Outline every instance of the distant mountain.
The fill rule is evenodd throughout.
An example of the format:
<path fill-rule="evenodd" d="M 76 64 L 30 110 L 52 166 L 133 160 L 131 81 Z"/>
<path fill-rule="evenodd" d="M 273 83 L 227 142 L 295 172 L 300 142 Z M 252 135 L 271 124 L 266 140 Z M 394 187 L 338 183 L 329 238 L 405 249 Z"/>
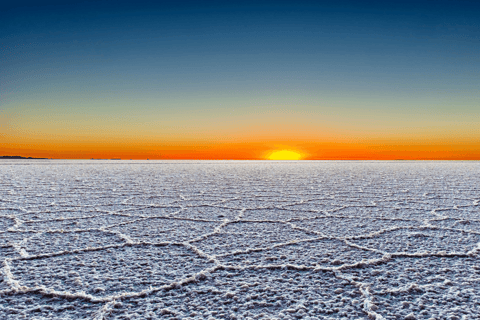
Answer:
<path fill-rule="evenodd" d="M 31 159 L 29 160 L 34 159 L 49 159 L 47 158 L 36 158 L 30 157 L 14 156 L 0 156 L 0 159 Z"/>

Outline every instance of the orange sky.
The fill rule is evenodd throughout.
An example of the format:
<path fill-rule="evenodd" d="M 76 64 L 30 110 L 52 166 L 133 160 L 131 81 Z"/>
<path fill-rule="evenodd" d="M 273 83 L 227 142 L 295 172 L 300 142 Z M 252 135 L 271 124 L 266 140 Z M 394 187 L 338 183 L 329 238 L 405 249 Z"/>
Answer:
<path fill-rule="evenodd" d="M 417 143 L 399 142 L 381 143 L 377 141 L 348 142 L 344 141 L 335 142 L 307 141 L 284 141 L 262 142 L 250 141 L 222 142 L 193 142 L 158 143 L 146 141 L 135 142 L 118 140 L 119 141 L 87 142 L 83 141 L 77 142 L 68 141 L 60 142 L 23 141 L 19 143 L 10 143 L 2 144 L 0 155 L 18 155 L 28 157 L 43 157 L 61 159 L 85 159 L 98 158 L 107 159 L 111 158 L 132 159 L 224 159 L 249 160 L 268 159 L 268 155 L 273 151 L 286 150 L 297 152 L 306 160 L 338 160 L 342 159 L 355 160 L 396 160 L 400 159 L 411 160 L 480 160 L 480 143 L 461 143 L 429 142 Z"/>
<path fill-rule="evenodd" d="M 419 160 L 447 159 L 452 160 L 480 160 L 480 128 L 472 114 L 438 114 L 434 117 L 417 116 L 405 112 L 391 115 L 380 111 L 356 113 L 346 107 L 335 112 L 325 106 L 320 113 L 309 112 L 308 106 L 272 112 L 268 107 L 246 108 L 240 116 L 211 111 L 206 114 L 196 114 L 176 113 L 169 116 L 153 114 L 147 117 L 133 114 L 88 117 L 80 115 L 29 113 L 0 117 L 0 155 L 14 155 L 63 159 L 119 158 L 129 159 L 267 159 L 271 151 L 288 150 L 300 153 L 305 160 L 323 159 L 394 160 L 398 159 Z"/>

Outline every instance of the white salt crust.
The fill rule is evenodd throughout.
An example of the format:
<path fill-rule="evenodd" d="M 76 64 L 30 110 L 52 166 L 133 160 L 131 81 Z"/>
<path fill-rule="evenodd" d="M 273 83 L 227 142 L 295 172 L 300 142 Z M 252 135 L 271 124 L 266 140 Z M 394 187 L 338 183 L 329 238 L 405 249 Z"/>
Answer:
<path fill-rule="evenodd" d="M 124 161 L 1 161 L 0 166 L 0 319 L 431 319 L 477 319 L 480 312 L 480 211 L 479 162 L 253 162 L 221 161 L 211 162 L 167 161 L 132 162 Z"/>

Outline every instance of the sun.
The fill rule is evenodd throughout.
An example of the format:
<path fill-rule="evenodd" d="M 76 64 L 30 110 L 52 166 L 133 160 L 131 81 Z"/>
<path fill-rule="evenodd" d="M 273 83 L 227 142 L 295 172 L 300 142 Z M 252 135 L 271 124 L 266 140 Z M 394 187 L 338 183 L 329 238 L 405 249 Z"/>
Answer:
<path fill-rule="evenodd" d="M 298 160 L 302 159 L 302 154 L 299 153 L 294 151 L 288 150 L 278 150 L 272 152 L 268 154 L 267 159 L 270 160 Z"/>

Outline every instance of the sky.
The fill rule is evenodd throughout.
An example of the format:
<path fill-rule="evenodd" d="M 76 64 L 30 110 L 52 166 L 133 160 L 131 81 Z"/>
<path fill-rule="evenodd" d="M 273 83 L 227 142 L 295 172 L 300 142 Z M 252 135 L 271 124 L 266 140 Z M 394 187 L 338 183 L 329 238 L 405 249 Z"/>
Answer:
<path fill-rule="evenodd" d="M 480 3 L 476 1 L 158 1 L 19 1 L 0 4 L 0 154 L 69 159 L 109 158 L 138 159 L 273 159 L 279 155 L 294 154 L 295 159 L 451 159 L 480 160 Z"/>

